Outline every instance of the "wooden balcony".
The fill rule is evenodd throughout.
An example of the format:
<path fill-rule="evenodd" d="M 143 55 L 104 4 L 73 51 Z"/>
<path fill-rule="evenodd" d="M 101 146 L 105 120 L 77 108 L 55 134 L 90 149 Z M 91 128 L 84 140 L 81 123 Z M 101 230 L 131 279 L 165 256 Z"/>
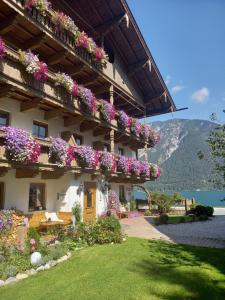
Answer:
<path fill-rule="evenodd" d="M 34 164 L 24 164 L 17 162 L 7 160 L 6 153 L 4 143 L 4 139 L 5 135 L 4 131 L 0 130 L 0 178 L 7 174 L 10 169 L 16 169 L 15 177 L 19 179 L 24 178 L 33 178 L 41 174 L 41 178 L 46 180 L 51 179 L 58 179 L 68 172 L 73 174 L 75 179 L 77 179 L 84 174 L 91 174 L 93 181 L 98 175 L 104 174 L 107 181 L 111 182 L 126 183 L 143 183 L 150 180 L 150 178 L 136 176 L 130 175 L 126 175 L 120 172 L 110 173 L 103 173 L 100 168 L 95 169 L 87 168 L 80 167 L 74 159 L 72 162 L 71 167 L 59 167 L 55 164 L 51 162 L 48 155 L 48 151 L 50 144 L 49 140 L 36 139 L 41 146 L 41 153 L 38 159 L 38 162 Z"/>
<path fill-rule="evenodd" d="M 130 130 L 122 130 L 118 125 L 116 120 L 114 120 L 110 123 L 105 122 L 101 117 L 101 113 L 90 114 L 85 111 L 79 101 L 71 96 L 63 87 L 57 86 L 55 84 L 54 78 L 55 74 L 49 71 L 49 79 L 44 83 L 35 80 L 33 76 L 25 71 L 25 69 L 18 60 L 18 53 L 7 47 L 7 56 L 0 64 L 0 99 L 7 98 L 12 98 L 21 102 L 20 110 L 24 112 L 29 112 L 29 110 L 36 108 L 40 109 L 44 112 L 46 121 L 58 117 L 62 117 L 64 120 L 64 126 L 67 127 L 77 124 L 80 126 L 80 131 L 83 132 L 91 130 L 94 136 L 103 136 L 106 141 L 110 139 L 109 133 L 112 128 L 115 132 L 115 143 L 121 143 L 125 146 L 127 146 L 134 150 L 145 147 L 145 142 L 138 137 L 132 134 Z"/>

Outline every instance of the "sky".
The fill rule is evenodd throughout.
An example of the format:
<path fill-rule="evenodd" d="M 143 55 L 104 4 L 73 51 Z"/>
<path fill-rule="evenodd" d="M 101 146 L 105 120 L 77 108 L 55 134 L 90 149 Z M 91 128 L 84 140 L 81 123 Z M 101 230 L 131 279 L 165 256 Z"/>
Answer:
<path fill-rule="evenodd" d="M 219 120 L 225 123 L 225 113 L 222 112 L 225 107 L 225 0 L 127 0 L 131 10 L 136 20 L 150 50 L 163 77 L 178 109 L 188 106 L 188 110 L 163 115 L 150 118 L 151 121 L 172 119 L 173 118 L 204 119 L 209 120 L 211 113 L 216 113 Z"/>

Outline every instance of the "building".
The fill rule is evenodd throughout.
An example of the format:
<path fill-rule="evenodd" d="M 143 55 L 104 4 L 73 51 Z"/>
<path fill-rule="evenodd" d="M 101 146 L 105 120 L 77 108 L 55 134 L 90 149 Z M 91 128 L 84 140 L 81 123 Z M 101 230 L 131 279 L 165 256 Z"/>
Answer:
<path fill-rule="evenodd" d="M 149 129 L 147 139 L 143 132 L 145 127 L 140 125 L 137 120 L 150 116 L 176 111 L 175 105 L 129 8 L 124 0 L 87 0 L 65 1 L 52 0 L 51 7 L 47 1 L 13 0 L 0 0 L 1 19 L 0 23 L 1 49 L 0 74 L 0 123 L 1 127 L 0 194 L 0 209 L 15 207 L 27 213 L 43 209 L 49 211 L 70 211 L 75 202 L 82 205 L 84 221 L 91 219 L 106 211 L 109 188 L 116 191 L 121 201 L 128 200 L 132 197 L 132 185 L 154 179 L 158 176 L 156 166 L 150 165 L 150 174 L 135 170 L 137 149 L 151 147 L 156 143 L 157 135 Z M 27 150 L 34 140 L 40 145 L 40 153 L 29 164 L 27 157 L 21 157 L 19 146 L 25 133 L 11 127 L 20 128 L 32 133 L 33 139 L 27 136 L 22 148 Z M 66 156 L 70 148 L 75 157 L 69 166 L 65 166 L 65 156 L 59 154 L 61 140 L 49 139 L 59 137 L 65 140 Z M 96 167 L 85 161 L 88 151 L 89 159 L 99 160 Z M 93 40 L 104 48 L 109 60 L 105 58 L 102 48 L 96 46 Z M 99 151 L 98 155 L 90 149 L 80 145 L 88 145 Z M 103 159 L 110 160 L 110 167 L 105 165 Z M 125 160 L 130 170 L 123 169 Z M 4 126 L 10 126 L 11 131 Z M 134 158 L 128 160 L 123 157 Z"/>

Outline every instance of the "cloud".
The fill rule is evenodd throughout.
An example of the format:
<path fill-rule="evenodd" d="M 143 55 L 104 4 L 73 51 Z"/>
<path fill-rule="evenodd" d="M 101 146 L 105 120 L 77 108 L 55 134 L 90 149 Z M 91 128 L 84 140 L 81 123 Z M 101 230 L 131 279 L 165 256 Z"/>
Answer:
<path fill-rule="evenodd" d="M 172 77 L 173 76 L 167 75 L 165 81 L 166 85 L 169 85 L 171 81 Z"/>
<path fill-rule="evenodd" d="M 208 88 L 207 87 L 203 87 L 198 90 L 197 90 L 192 94 L 191 99 L 195 101 L 197 103 L 203 103 L 207 101 L 209 97 L 210 92 Z"/>
<path fill-rule="evenodd" d="M 176 93 L 177 93 L 184 89 L 184 86 L 180 85 L 176 85 L 171 88 L 171 92 L 175 94 Z"/>

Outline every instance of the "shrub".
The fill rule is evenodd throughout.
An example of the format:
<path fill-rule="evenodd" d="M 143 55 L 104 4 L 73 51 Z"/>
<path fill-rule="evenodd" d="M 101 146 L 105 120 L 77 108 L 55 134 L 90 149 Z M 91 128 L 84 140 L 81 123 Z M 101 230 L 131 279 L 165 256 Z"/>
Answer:
<path fill-rule="evenodd" d="M 214 208 L 210 206 L 206 206 L 205 208 L 206 212 L 206 214 L 208 217 L 212 217 L 214 212 Z"/>
<path fill-rule="evenodd" d="M 9 266 L 6 266 L 3 276 L 4 278 L 13 277 L 18 273 L 18 268 L 16 266 L 12 265 L 7 265 Z"/>
<path fill-rule="evenodd" d="M 159 220 L 160 224 L 167 224 L 169 219 L 168 215 L 166 214 L 162 214 L 161 216 L 160 214 Z"/>
<path fill-rule="evenodd" d="M 60 245 L 55 245 L 57 246 L 50 247 L 50 250 L 48 256 L 55 260 L 65 255 L 66 254 L 66 250 Z"/>
<path fill-rule="evenodd" d="M 149 210 L 147 210 L 144 212 L 144 216 L 151 216 L 152 214 L 153 213 Z"/>
<path fill-rule="evenodd" d="M 122 242 L 123 234 L 122 236 L 121 226 L 118 220 L 113 216 L 105 216 L 107 217 L 102 217 L 97 220 L 96 222 L 87 224 L 84 223 L 80 223 L 78 227 L 78 238 L 79 238 L 84 241 L 89 245 L 92 245 L 96 243 L 100 244 L 109 243 L 120 243 Z"/>
<path fill-rule="evenodd" d="M 195 214 L 198 216 L 202 215 L 206 215 L 206 210 L 205 206 L 201 205 L 197 205 L 195 209 Z"/>
<path fill-rule="evenodd" d="M 130 211 L 135 211 L 137 208 L 137 204 L 135 199 L 131 199 L 130 202 Z"/>
<path fill-rule="evenodd" d="M 185 217 L 183 216 L 181 217 L 180 218 L 179 222 L 181 223 L 185 223 L 186 221 Z"/>

